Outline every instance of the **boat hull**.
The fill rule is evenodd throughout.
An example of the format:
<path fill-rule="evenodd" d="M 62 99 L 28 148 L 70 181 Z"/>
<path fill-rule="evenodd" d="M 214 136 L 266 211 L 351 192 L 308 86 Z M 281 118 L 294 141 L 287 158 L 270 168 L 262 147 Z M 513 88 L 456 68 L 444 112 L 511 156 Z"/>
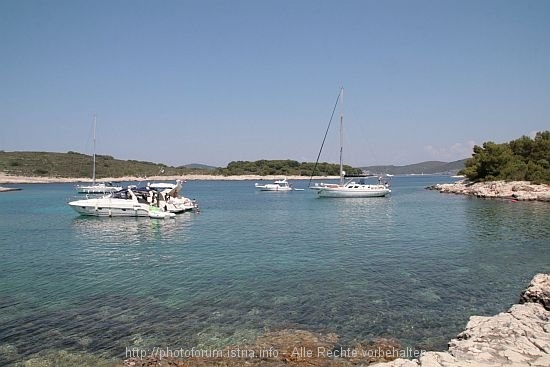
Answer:
<path fill-rule="evenodd" d="M 278 192 L 285 191 L 292 191 L 292 188 L 288 187 L 283 187 L 275 186 L 264 185 L 266 186 L 255 186 L 261 191 L 280 191 Z"/>
<path fill-rule="evenodd" d="M 98 200 L 94 202 L 90 202 L 89 200 L 76 200 L 78 201 L 69 202 L 68 205 L 79 214 L 87 216 L 108 217 L 149 217 L 149 205 L 139 203 L 135 204 L 131 202 L 116 202 L 115 200 L 111 200 L 111 202 Z"/>
<path fill-rule="evenodd" d="M 256 182 L 255 187 L 261 191 L 292 191 L 293 189 L 291 185 L 284 179 L 282 180 L 279 180 L 272 183 L 261 185 L 257 183 Z"/>
<path fill-rule="evenodd" d="M 337 188 L 327 187 L 316 190 L 319 197 L 330 198 L 365 198 L 380 197 L 384 197 L 391 193 L 391 190 L 386 188 L 376 189 L 364 189 L 342 188 Z"/>

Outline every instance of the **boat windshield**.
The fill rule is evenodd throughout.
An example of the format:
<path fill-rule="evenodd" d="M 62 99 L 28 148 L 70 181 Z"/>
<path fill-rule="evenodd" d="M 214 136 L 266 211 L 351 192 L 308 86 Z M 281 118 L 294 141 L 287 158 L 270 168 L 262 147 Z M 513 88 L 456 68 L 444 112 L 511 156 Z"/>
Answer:
<path fill-rule="evenodd" d="M 119 190 L 121 191 L 114 192 L 111 197 L 113 198 L 122 199 L 132 199 L 132 196 L 129 190 Z"/>

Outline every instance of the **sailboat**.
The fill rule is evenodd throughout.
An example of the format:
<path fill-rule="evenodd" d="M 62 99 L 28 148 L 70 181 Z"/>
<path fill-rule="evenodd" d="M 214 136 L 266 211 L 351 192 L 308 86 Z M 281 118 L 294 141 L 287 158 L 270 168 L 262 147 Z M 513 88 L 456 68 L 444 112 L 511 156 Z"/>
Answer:
<path fill-rule="evenodd" d="M 316 184 L 309 188 L 317 191 L 318 197 L 347 198 L 359 198 L 384 197 L 391 193 L 391 190 L 388 183 L 383 183 L 381 177 L 378 177 L 378 182 L 370 184 L 367 180 L 375 176 L 364 176 L 354 177 L 348 181 L 345 181 L 346 175 L 343 169 L 343 112 L 340 117 L 340 179 L 339 183 L 324 183 Z M 343 101 L 344 88 L 341 88 L 335 107 Z"/>
<path fill-rule="evenodd" d="M 109 182 L 105 182 L 97 183 L 96 180 L 96 115 L 94 115 L 93 132 L 93 164 L 92 185 L 77 185 L 76 188 L 77 192 L 83 194 L 106 194 L 115 192 L 124 189 L 120 186 L 116 186 Z"/>

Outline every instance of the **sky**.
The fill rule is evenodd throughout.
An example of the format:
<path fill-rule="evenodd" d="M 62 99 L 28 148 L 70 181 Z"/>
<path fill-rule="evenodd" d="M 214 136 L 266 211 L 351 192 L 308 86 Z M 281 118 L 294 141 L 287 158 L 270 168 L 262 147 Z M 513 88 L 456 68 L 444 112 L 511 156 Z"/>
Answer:
<path fill-rule="evenodd" d="M 285 159 L 314 162 L 316 158 L 339 90 L 344 87 L 344 101 L 335 113 L 344 120 L 344 163 L 356 166 L 387 164 L 404 165 L 428 160 L 453 161 L 471 156 L 473 145 L 487 141 L 504 142 L 550 128 L 550 0 L 461 0 L 414 1 L 334 0 L 176 0 L 151 1 L 133 0 L 0 0 L 0 151 L 92 152 L 93 115 L 97 115 L 96 152 L 118 158 L 151 161 L 177 166 L 192 163 L 225 166 L 232 160 Z M 339 162 L 339 118 L 334 118 L 320 161 Z"/>

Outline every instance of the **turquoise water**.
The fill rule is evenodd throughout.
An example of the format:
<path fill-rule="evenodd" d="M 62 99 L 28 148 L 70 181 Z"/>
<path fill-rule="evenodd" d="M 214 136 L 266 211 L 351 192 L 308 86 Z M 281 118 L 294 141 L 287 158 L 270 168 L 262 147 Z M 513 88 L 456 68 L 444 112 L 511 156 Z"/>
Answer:
<path fill-rule="evenodd" d="M 482 200 L 424 190 L 427 185 L 451 180 L 442 176 L 393 177 L 393 195 L 388 198 L 352 199 L 317 199 L 312 191 L 282 193 L 256 192 L 251 181 L 190 181 L 184 188 L 185 194 L 200 201 L 201 213 L 184 213 L 175 220 L 153 220 L 146 218 L 81 218 L 65 204 L 72 194 L 71 184 L 16 185 L 24 190 L 0 195 L 0 365 L 11 364 L 60 350 L 85 352 L 103 359 L 124 359 L 126 347 L 214 348 L 247 343 L 266 331 L 289 328 L 338 333 L 343 344 L 391 336 L 403 345 L 426 349 L 446 349 L 447 341 L 463 329 L 470 315 L 491 315 L 508 309 L 535 273 L 550 272 L 550 204 Z M 295 187 L 305 187 L 308 181 L 294 181 Z"/>

